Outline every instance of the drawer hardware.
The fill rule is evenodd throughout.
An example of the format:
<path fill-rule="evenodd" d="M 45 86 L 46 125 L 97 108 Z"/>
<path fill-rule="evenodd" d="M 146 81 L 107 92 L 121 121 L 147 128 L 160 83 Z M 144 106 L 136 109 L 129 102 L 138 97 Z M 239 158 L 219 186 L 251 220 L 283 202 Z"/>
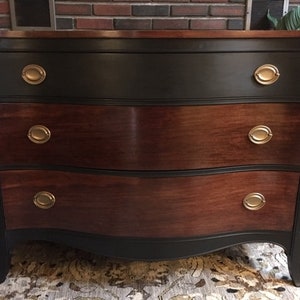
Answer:
<path fill-rule="evenodd" d="M 270 128 L 264 125 L 259 125 L 254 127 L 249 131 L 248 136 L 251 142 L 255 144 L 264 144 L 270 141 L 273 135 L 273 134 Z"/>
<path fill-rule="evenodd" d="M 276 66 L 269 64 L 264 64 L 256 69 L 254 73 L 254 77 L 257 82 L 263 85 L 268 85 L 272 84 L 277 81 L 280 75 L 278 68 Z"/>
<path fill-rule="evenodd" d="M 45 191 L 40 191 L 42 192 L 38 192 L 34 197 L 33 201 L 35 205 L 39 208 L 44 209 L 48 209 L 52 207 L 55 203 L 55 197 L 52 193 Z"/>
<path fill-rule="evenodd" d="M 46 72 L 44 68 L 38 65 L 34 64 L 30 64 L 30 65 L 25 66 L 22 71 L 22 77 L 24 80 L 26 82 L 31 85 L 37 85 L 41 83 L 45 80 L 46 76 Z"/>
<path fill-rule="evenodd" d="M 265 198 L 262 194 L 258 193 L 250 193 L 244 198 L 243 203 L 244 207 L 249 210 L 258 210 L 262 208 L 265 204 L 266 202 Z"/>
<path fill-rule="evenodd" d="M 46 143 L 50 138 L 51 137 L 51 133 L 49 129 L 45 126 L 41 125 L 33 125 L 29 130 L 27 135 L 30 141 L 34 142 L 32 143 L 41 144 Z"/>

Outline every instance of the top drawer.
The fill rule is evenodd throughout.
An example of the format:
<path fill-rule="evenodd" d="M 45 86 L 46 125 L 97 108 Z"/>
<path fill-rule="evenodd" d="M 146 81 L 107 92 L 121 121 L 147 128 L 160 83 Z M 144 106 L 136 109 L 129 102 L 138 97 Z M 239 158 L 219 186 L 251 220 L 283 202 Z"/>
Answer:
<path fill-rule="evenodd" d="M 164 103 L 173 104 L 212 100 L 224 101 L 230 99 L 242 103 L 243 98 L 270 101 L 270 97 L 285 100 L 292 98 L 297 101 L 296 97 L 300 95 L 300 87 L 298 83 L 298 77 L 300 61 L 300 53 L 281 53 L 277 52 L 271 53 L 240 52 L 234 53 L 24 53 L 0 53 L 0 72 L 1 80 L 0 97 L 7 97 L 4 101 L 10 101 L 8 97 L 23 96 L 22 100 L 26 101 L 26 97 L 38 97 L 43 101 L 56 101 L 60 99 L 66 102 L 84 102 L 100 100 L 110 103 L 152 103 Z M 280 75 L 277 81 L 269 85 L 262 85 L 255 80 L 254 75 L 255 70 L 265 64 L 270 64 L 278 68 Z M 25 82 L 22 78 L 22 71 L 24 67 L 32 64 L 41 66 L 45 71 L 46 79 L 41 83 L 32 85 Z M 264 79 L 270 75 L 262 71 L 260 76 Z M 32 77 L 30 71 L 27 76 Z"/>

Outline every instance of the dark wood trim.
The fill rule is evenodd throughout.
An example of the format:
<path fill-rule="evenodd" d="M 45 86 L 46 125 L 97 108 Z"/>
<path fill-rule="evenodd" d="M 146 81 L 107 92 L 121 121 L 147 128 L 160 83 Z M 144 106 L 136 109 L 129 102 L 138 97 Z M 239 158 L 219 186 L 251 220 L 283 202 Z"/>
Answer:
<path fill-rule="evenodd" d="M 300 37 L 300 32 L 296 31 L 285 31 L 263 30 L 206 30 L 159 30 L 137 31 L 133 30 L 131 31 L 125 30 L 121 31 L 113 30 L 108 31 L 104 30 L 97 31 L 0 31 L 0 37 L 13 38 L 156 38 L 154 39 L 163 38 L 203 38 L 212 39 L 221 38 L 219 39 L 228 38 L 285 38 Z"/>

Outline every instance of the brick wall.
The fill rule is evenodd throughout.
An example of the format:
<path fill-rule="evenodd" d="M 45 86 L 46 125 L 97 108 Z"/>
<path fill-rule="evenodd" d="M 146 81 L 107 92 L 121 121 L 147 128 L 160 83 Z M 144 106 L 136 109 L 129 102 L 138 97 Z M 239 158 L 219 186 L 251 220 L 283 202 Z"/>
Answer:
<path fill-rule="evenodd" d="M 107 30 L 138 29 L 142 30 L 161 29 L 244 29 L 245 3 L 246 0 L 154 0 L 150 1 L 142 0 L 82 0 L 78 1 L 74 0 L 55 0 L 56 22 L 56 26 L 57 30 L 84 30 L 103 29 Z M 10 29 L 10 20 L 8 0 L 0 0 L 0 28 L 5 29 Z"/>
<path fill-rule="evenodd" d="M 56 30 L 94 30 L 98 29 L 111 30 L 138 29 L 142 30 L 161 29 L 187 29 L 191 30 L 202 29 L 244 29 L 245 23 L 246 0 L 153 0 L 151 1 L 139 0 L 55 0 Z M 10 17 L 8 0 L 0 0 L 0 29 L 11 29 Z M 291 0 L 291 4 L 295 6 L 300 3 L 300 0 Z"/>
<path fill-rule="evenodd" d="M 169 0 L 165 1 L 161 0 L 155 0 L 151 2 L 142 0 L 116 0 L 112 2 L 101 2 L 97 1 L 81 2 L 77 4 L 73 1 L 56 1 L 57 28 L 60 29 L 116 29 L 140 29 L 144 30 L 159 29 L 242 29 L 244 26 L 245 4 L 239 0 Z"/>

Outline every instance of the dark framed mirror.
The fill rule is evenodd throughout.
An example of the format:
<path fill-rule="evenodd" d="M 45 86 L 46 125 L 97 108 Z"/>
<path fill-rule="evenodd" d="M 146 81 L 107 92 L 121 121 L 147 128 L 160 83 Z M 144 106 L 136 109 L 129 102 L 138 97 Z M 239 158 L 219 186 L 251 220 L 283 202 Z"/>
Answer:
<path fill-rule="evenodd" d="M 54 30 L 55 28 L 54 0 L 10 0 L 11 22 L 13 30 Z"/>

